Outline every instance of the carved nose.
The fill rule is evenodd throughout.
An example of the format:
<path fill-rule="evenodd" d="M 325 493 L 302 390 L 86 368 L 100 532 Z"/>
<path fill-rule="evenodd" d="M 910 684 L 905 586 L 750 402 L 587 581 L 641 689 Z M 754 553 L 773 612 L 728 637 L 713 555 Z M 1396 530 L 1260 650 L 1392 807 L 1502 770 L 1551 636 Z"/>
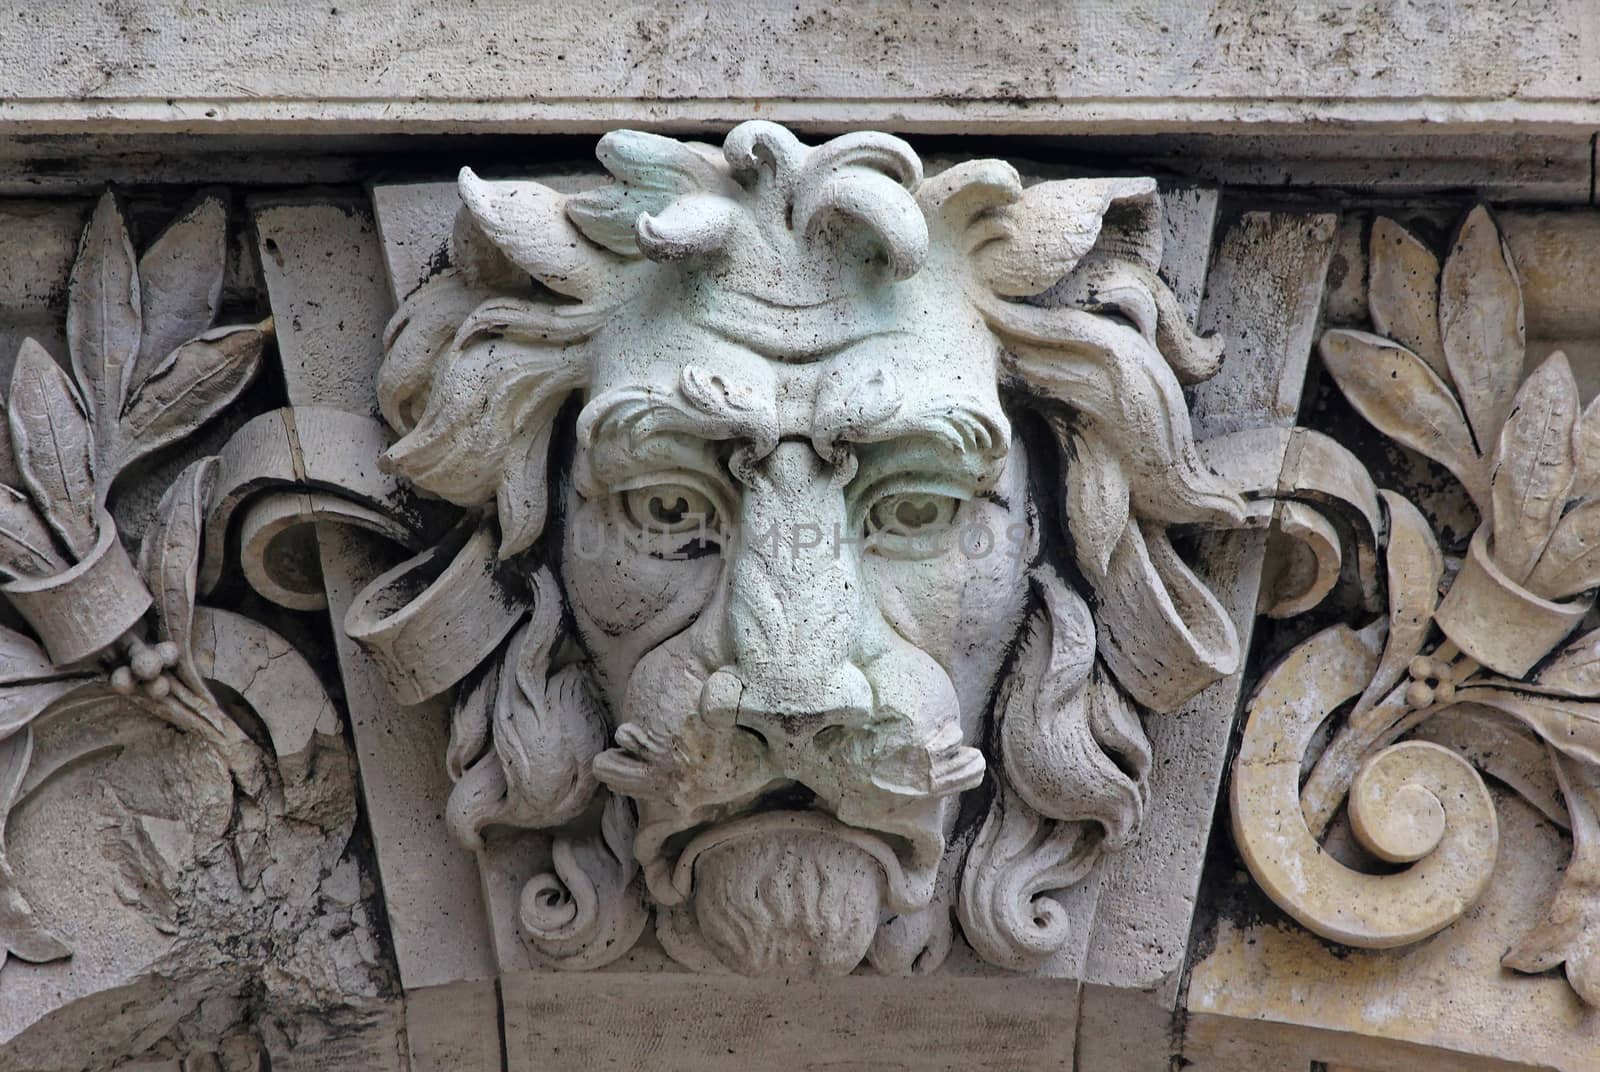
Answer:
<path fill-rule="evenodd" d="M 702 694 L 702 711 L 710 721 L 730 727 L 737 726 L 759 733 L 773 750 L 793 749 L 812 743 L 825 729 L 863 726 L 869 718 L 872 705 L 871 688 L 861 671 L 849 663 L 841 663 L 829 674 L 809 680 L 797 680 L 786 675 L 783 679 L 746 681 L 737 671 L 725 668 L 714 673 L 707 681 Z"/>

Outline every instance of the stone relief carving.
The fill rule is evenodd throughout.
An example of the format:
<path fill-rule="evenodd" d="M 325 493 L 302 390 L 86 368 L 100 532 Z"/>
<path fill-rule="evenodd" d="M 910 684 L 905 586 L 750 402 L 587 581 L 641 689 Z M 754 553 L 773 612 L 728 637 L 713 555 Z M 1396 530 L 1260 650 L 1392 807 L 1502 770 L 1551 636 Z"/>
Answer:
<path fill-rule="evenodd" d="M 1600 1003 L 1600 964 L 1595 958 L 1599 681 L 1592 611 L 1600 573 L 1600 403 L 1583 407 L 1566 357 L 1555 351 L 1526 376 L 1522 293 L 1515 266 L 1492 217 L 1480 206 L 1462 221 L 1442 263 L 1423 241 L 1392 220 L 1378 219 L 1370 238 L 1372 333 L 1339 329 L 1324 333 L 1318 348 L 1327 369 L 1353 407 L 1379 432 L 1441 464 L 1461 484 L 1481 519 L 1463 548 L 1444 548 L 1421 509 L 1397 492 L 1376 489 L 1353 456 L 1339 461 L 1346 493 L 1321 500 L 1351 509 L 1378 552 L 1366 567 L 1370 588 L 1384 592 L 1388 611 L 1360 629 L 1339 623 L 1306 640 L 1265 676 L 1254 698 L 1232 781 L 1234 836 L 1253 875 L 1278 904 L 1317 934 L 1358 947 L 1383 948 L 1419 941 L 1461 918 L 1491 881 L 1497 856 L 1497 813 L 1475 763 L 1571 832 L 1574 853 L 1545 921 L 1505 955 L 1506 967 L 1538 973 L 1560 967 L 1585 1002 Z M 1342 805 L 1366 861 L 1323 847 Z M 1284 493 L 1305 497 L 1287 472 Z"/>
<path fill-rule="evenodd" d="M 1201 464 L 1181 389 L 1218 369 L 1221 344 L 1195 335 L 1160 278 L 1160 204 L 1150 179 L 1072 180 L 1025 186 L 1007 163 L 979 159 L 926 178 L 917 155 L 898 138 L 866 132 L 807 147 L 778 125 L 751 121 L 717 148 L 623 130 L 600 140 L 610 185 L 568 196 L 535 182 L 486 181 L 465 170 L 449 268 L 411 295 L 391 322 L 377 395 L 398 440 L 384 455 L 387 469 L 464 512 L 453 534 L 376 581 L 353 605 L 346 626 L 384 665 L 396 696 L 408 703 L 455 688 L 450 825 L 474 849 L 498 826 L 551 830 L 551 866 L 520 893 L 523 937 L 556 967 L 593 968 L 627 953 L 653 914 L 662 947 L 688 968 L 760 974 L 933 971 L 951 948 L 954 915 L 978 956 L 1009 969 L 1035 968 L 1067 942 L 1069 919 L 1054 897 L 1139 831 L 1151 761 L 1141 713 L 1168 712 L 1239 664 L 1238 637 L 1221 606 L 1173 547 L 1170 527 L 1251 524 L 1240 489 Z"/>
<path fill-rule="evenodd" d="M 357 864 L 343 855 L 355 821 L 355 781 L 334 707 L 315 670 L 282 634 L 242 612 L 197 602 L 201 565 L 230 452 L 198 458 L 171 477 L 172 464 L 135 465 L 199 431 L 233 405 L 259 374 L 273 322 L 216 326 L 226 262 L 227 205 L 219 194 L 202 194 L 137 257 L 117 197 L 105 194 L 84 231 L 68 285 L 64 360 L 30 337 L 20 345 L 7 390 L 0 459 L 0 590 L 9 605 L 0 629 L 0 956 L 31 963 L 2 973 L 8 1067 L 56 1067 L 60 1056 L 24 1030 L 49 1014 L 59 1029 L 89 1023 L 112 1055 L 149 1049 L 179 1055 L 257 1047 L 251 1035 L 296 1001 L 285 1025 L 314 1004 L 306 995 L 344 992 L 355 1006 L 387 984 L 379 952 L 368 945 Z M 254 1022 L 229 1041 L 245 980 L 229 942 L 242 936 L 275 977 L 256 984 Z M 348 891 L 339 906 L 323 899 L 323 880 Z M 131 490 L 151 504 L 122 511 L 118 498 Z M 135 550 L 120 517 L 141 529 Z M 161 1000 L 144 1000 L 140 987 L 158 987 Z"/>
<path fill-rule="evenodd" d="M 136 261 L 117 202 L 107 193 L 86 229 L 72 275 L 67 324 L 71 373 L 31 338 L 20 349 L 9 384 L 0 535 L 5 596 L 35 635 L 5 628 L 4 767 L 0 812 L 10 812 L 29 772 L 33 722 L 68 702 L 95 703 L 109 716 L 131 704 L 198 736 L 212 746 L 243 786 L 260 789 L 263 778 L 258 751 L 213 697 L 198 662 L 217 662 L 215 646 L 197 639 L 222 612 L 195 606 L 195 583 L 202 511 L 209 495 L 213 460 L 196 461 L 167 490 L 134 560 L 126 553 L 106 504 L 118 477 L 133 462 L 195 431 L 225 408 L 256 375 L 271 323 L 210 328 L 221 286 L 222 205 L 208 198 L 163 233 L 142 259 Z M 3 940 L 7 953 L 35 962 L 66 956 L 68 949 L 39 925 L 4 857 L 0 855 L 0 894 L 6 905 Z"/>
<path fill-rule="evenodd" d="M 10 812 L 128 710 L 175 727 L 211 757 L 230 792 L 285 814 L 314 805 L 312 754 L 338 723 L 323 686 L 287 640 L 253 618 L 199 602 L 222 583 L 234 547 L 252 588 L 291 610 L 326 605 L 300 523 L 356 523 L 411 554 L 359 593 L 346 620 L 403 703 L 451 697 L 449 828 L 475 850 L 511 829 L 548 833 L 548 865 L 517 893 L 522 938 L 554 967 L 592 969 L 625 956 L 652 922 L 663 950 L 688 969 L 772 975 L 935 971 L 959 934 L 984 961 L 1034 971 L 1068 943 L 1072 923 L 1058 898 L 1139 833 L 1153 757 L 1142 727 L 1240 666 L 1239 642 L 1224 608 L 1179 553 L 1183 529 L 1273 527 L 1299 542 L 1266 607 L 1277 618 L 1304 614 L 1349 575 L 1372 623 L 1317 632 L 1261 680 L 1231 784 L 1234 833 L 1252 873 L 1279 904 L 1319 935 L 1378 948 L 1418 941 L 1459 919 L 1493 876 L 1497 820 L 1476 763 L 1573 832 L 1574 856 L 1546 923 L 1505 957 L 1512 969 L 1565 971 L 1587 1001 L 1597 993 L 1588 934 L 1597 807 L 1593 721 L 1594 610 L 1597 424 L 1558 353 L 1525 377 L 1520 287 L 1508 252 L 1484 209 L 1467 216 L 1443 261 L 1392 220 L 1372 229 L 1371 332 L 1330 330 L 1318 350 L 1343 393 L 1373 427 L 1449 469 L 1484 519 L 1463 548 L 1443 547 L 1421 508 L 1374 480 L 1346 448 L 1310 429 L 1251 429 L 1197 444 L 1181 390 L 1220 367 L 1221 341 L 1195 335 L 1161 278 L 1161 204 L 1150 179 L 1023 182 L 1007 163 L 971 160 L 931 176 L 898 138 L 860 133 L 810 147 L 769 122 L 736 127 L 720 149 L 622 130 L 600 141 L 609 184 L 577 194 L 463 172 L 449 266 L 408 297 L 390 324 L 376 393 L 384 422 L 307 406 L 261 414 L 175 477 L 131 553 L 111 512 L 121 474 L 219 415 L 255 378 L 273 323 L 215 328 L 223 208 L 204 197 L 136 259 L 116 199 L 105 196 L 86 230 L 70 285 L 68 363 L 24 342 L 9 386 L 0 530 L 7 599 L 0 811 Z M 43 924 L 0 843 L 0 940 L 22 961 L 58 961 L 71 949 Z M 49 770 L 34 769 L 35 727 L 55 726 Z M 1356 850 L 1327 839 L 1344 806 Z M 226 793 L 199 809 L 221 837 Z"/>

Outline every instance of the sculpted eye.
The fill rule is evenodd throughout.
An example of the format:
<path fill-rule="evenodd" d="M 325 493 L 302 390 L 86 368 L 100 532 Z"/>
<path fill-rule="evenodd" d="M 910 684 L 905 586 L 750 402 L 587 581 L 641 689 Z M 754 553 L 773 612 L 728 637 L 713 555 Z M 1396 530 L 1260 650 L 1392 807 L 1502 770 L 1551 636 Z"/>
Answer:
<path fill-rule="evenodd" d="M 706 495 L 695 489 L 681 484 L 659 484 L 630 490 L 623 493 L 623 504 L 630 521 L 638 527 L 657 533 L 674 534 L 715 529 L 717 520 L 714 505 Z"/>
<path fill-rule="evenodd" d="M 889 495 L 877 501 L 869 511 L 867 519 L 867 534 L 913 538 L 930 536 L 942 532 L 953 524 L 961 501 L 953 497 L 933 493 L 909 492 Z"/>

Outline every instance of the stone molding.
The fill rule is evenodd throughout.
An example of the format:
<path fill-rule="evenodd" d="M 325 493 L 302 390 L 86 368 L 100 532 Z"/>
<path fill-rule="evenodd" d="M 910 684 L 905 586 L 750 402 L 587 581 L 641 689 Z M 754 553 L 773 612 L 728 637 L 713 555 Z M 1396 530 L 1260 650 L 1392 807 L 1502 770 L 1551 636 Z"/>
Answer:
<path fill-rule="evenodd" d="M 626 125 L 678 131 L 728 127 L 753 114 L 823 133 L 870 127 L 920 133 L 1062 134 L 1432 132 L 1560 133 L 1587 140 L 1600 125 L 1600 19 L 1584 0 L 1512 5 L 1431 0 L 1391 6 L 1356 4 L 1314 8 L 1223 0 L 1205 4 L 1105 0 L 1046 7 L 1018 0 L 980 5 L 752 3 L 738 19 L 708 18 L 714 4 L 638 5 L 595 20 L 583 6 L 492 0 L 430 18 L 416 3 L 388 0 L 264 7 L 244 4 L 125 8 L 92 0 L 65 0 L 47 7 L 21 7 L 0 29 L 3 54 L 39 58 L 0 73 L 0 128 L 33 134 L 115 132 L 598 132 Z"/>

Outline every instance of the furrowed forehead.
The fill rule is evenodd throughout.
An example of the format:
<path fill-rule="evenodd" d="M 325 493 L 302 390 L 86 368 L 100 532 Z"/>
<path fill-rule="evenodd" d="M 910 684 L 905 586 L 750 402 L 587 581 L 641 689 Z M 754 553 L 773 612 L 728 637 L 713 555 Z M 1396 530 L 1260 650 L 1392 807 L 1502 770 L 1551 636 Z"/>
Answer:
<path fill-rule="evenodd" d="M 996 473 L 1009 443 L 1009 427 L 999 403 L 997 380 L 999 345 L 993 336 L 965 306 L 945 305 L 940 316 L 907 317 L 897 329 L 857 336 L 841 348 L 800 361 L 775 359 L 674 312 L 619 324 L 598 340 L 596 388 L 579 424 L 586 442 L 603 455 L 647 452 L 649 438 L 660 436 L 747 441 L 766 451 L 783 438 L 807 438 L 825 455 L 848 443 L 917 442 L 920 449 L 966 458 L 976 474 Z"/>

